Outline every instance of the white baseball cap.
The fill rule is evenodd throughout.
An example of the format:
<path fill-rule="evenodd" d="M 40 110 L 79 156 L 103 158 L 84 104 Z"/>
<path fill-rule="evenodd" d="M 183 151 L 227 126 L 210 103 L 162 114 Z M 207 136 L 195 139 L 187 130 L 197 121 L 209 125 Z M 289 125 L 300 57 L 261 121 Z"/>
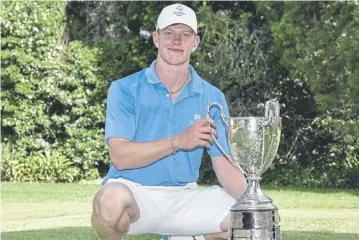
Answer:
<path fill-rule="evenodd" d="M 190 8 L 182 4 L 171 4 L 173 5 L 166 6 L 161 12 L 157 20 L 157 24 L 156 29 L 162 29 L 170 25 L 175 24 L 184 24 L 190 27 L 194 30 L 195 33 L 197 33 L 197 20 L 195 12 Z"/>

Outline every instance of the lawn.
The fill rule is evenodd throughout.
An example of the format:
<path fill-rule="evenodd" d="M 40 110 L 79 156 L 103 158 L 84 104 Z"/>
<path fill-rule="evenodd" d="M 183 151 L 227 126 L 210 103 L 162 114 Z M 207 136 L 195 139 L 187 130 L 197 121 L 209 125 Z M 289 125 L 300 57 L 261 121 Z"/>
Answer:
<path fill-rule="evenodd" d="M 2 183 L 1 190 L 1 240 L 39 240 L 43 239 L 50 240 L 95 240 L 96 237 L 90 225 L 91 201 L 99 186 L 95 184 L 47 184 L 25 183 Z M 281 220 L 281 227 L 284 240 L 317 240 L 321 239 L 330 240 L 359 240 L 359 190 L 328 190 L 306 189 L 274 188 L 263 187 L 264 191 L 272 198 L 279 209 Z M 125 237 L 129 240 L 141 240 L 160 239 L 160 236 L 152 235 L 142 235 L 134 237 Z"/>

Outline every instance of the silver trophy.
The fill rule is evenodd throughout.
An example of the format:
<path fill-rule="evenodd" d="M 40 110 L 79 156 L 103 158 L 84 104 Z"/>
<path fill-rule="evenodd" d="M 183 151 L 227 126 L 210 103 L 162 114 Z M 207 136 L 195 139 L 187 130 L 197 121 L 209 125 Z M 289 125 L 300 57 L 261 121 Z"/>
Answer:
<path fill-rule="evenodd" d="M 226 154 L 216 139 L 216 137 L 212 134 L 215 143 L 231 163 L 234 166 L 246 176 L 248 182 L 248 186 L 244 194 L 230 209 L 230 213 L 229 240 L 281 240 L 281 233 L 279 223 L 280 219 L 277 207 L 273 204 L 272 199 L 265 195 L 262 191 L 259 184 L 262 175 L 270 166 L 276 154 L 280 140 L 281 130 L 281 119 L 279 116 L 279 104 L 276 100 L 266 101 L 265 108 L 265 117 L 226 117 L 221 105 L 215 102 L 208 105 L 207 110 L 208 117 L 211 107 L 216 106 L 220 109 L 222 121 L 226 124 L 227 132 L 227 138 L 230 148 L 230 155 Z"/>

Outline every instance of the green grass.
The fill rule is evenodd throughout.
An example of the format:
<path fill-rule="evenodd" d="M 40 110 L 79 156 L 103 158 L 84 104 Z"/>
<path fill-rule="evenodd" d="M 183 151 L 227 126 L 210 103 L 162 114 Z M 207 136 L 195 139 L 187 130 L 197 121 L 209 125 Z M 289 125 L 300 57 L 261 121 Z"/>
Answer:
<path fill-rule="evenodd" d="M 37 240 L 41 239 L 62 240 L 72 240 L 79 239 L 96 240 L 96 237 L 92 230 L 92 229 L 84 227 L 74 228 L 67 227 L 69 228 L 51 229 L 52 230 L 31 231 L 24 231 L 20 234 L 17 232 L 12 232 L 3 234 L 2 240 Z M 338 234 L 330 232 L 311 232 L 291 231 L 283 233 L 283 240 L 339 240 L 343 239 L 348 240 L 358 240 L 358 234 Z M 124 237 L 124 240 L 152 240 L 154 239 L 159 240 L 161 237 L 157 235 L 149 235 L 142 235 L 134 237 Z"/>
<path fill-rule="evenodd" d="M 96 240 L 95 234 L 90 225 L 90 219 L 92 198 L 100 186 L 93 184 L 47 184 L 25 183 L 2 183 L 1 223 L 1 239 L 9 240 L 72 239 Z M 343 240 L 359 239 L 359 190 L 329 190 L 307 189 L 273 188 L 263 187 L 264 192 L 271 197 L 278 208 L 281 218 L 281 227 L 284 240 L 304 240 L 308 239 Z M 159 240 L 161 236 L 148 234 L 134 237 L 125 237 L 129 240 L 147 240 L 154 239 Z"/>

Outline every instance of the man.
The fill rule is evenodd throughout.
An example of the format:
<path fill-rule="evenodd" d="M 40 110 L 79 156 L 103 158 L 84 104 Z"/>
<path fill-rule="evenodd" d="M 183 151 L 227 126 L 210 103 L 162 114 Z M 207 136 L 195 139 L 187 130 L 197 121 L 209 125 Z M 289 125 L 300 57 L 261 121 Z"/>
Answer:
<path fill-rule="evenodd" d="M 207 239 L 228 238 L 229 209 L 244 192 L 246 185 L 245 178 L 227 160 L 213 141 L 211 134 L 213 134 L 228 153 L 228 148 L 224 124 L 220 121 L 220 112 L 216 108 L 211 109 L 211 117 L 206 117 L 206 108 L 209 103 L 217 102 L 222 105 L 228 117 L 229 113 L 225 98 L 222 92 L 202 79 L 189 63 L 191 53 L 195 51 L 200 41 L 197 31 L 197 19 L 193 10 L 182 4 L 174 4 L 164 8 L 158 18 L 156 30 L 153 34 L 153 41 L 158 51 L 157 59 L 146 69 L 112 83 L 108 93 L 105 139 L 109 146 L 111 165 L 102 187 L 95 196 L 93 204 L 92 225 L 101 239 L 118 240 L 126 234 L 131 235 L 150 233 L 172 236 L 188 236 L 203 235 Z M 225 190 L 217 186 L 199 189 L 196 183 L 204 148 L 209 152 L 217 178 Z"/>

